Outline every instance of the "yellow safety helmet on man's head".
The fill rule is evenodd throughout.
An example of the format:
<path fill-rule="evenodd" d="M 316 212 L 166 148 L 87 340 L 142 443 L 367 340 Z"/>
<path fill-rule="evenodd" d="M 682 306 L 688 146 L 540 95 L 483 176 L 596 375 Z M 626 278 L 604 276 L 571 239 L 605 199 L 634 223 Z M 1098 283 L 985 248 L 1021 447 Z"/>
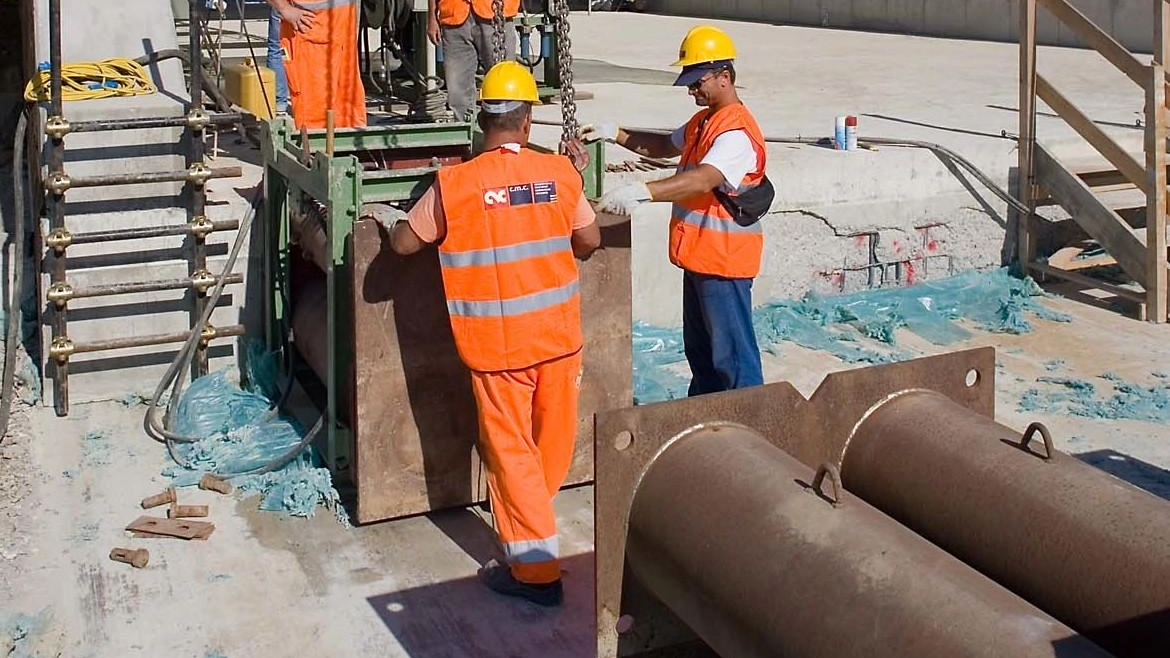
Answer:
<path fill-rule="evenodd" d="M 732 40 L 724 31 L 709 25 L 700 25 L 690 30 L 684 38 L 679 49 L 679 59 L 671 65 L 685 67 L 700 64 L 736 59 L 736 49 Z"/>
<path fill-rule="evenodd" d="M 516 101 L 540 104 L 536 82 L 532 74 L 527 68 L 515 61 L 505 61 L 496 64 L 485 74 L 479 96 L 480 102 Z"/>

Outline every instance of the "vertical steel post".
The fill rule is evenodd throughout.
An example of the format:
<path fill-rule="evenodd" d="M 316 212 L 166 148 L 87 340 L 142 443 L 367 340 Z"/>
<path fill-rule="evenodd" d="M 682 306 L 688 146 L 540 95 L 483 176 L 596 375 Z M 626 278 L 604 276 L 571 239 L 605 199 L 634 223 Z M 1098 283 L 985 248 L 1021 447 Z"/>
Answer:
<path fill-rule="evenodd" d="M 188 108 L 188 116 L 203 110 L 202 29 L 201 25 L 203 0 L 189 0 L 190 104 Z M 192 181 L 185 184 L 188 197 L 187 222 L 202 221 L 205 215 L 206 201 L 206 189 L 203 183 Z M 204 159 L 204 126 L 200 123 L 189 125 L 187 129 L 188 148 L 187 153 L 187 166 L 202 164 Z M 207 269 L 207 254 L 204 234 L 191 234 L 192 261 L 189 267 L 189 276 Z M 201 341 L 192 365 L 192 379 L 204 375 L 208 370 L 208 344 Z M 207 298 L 204 290 L 192 290 L 192 307 L 190 323 L 193 328 L 204 311 Z"/>
<path fill-rule="evenodd" d="M 61 0 L 49 0 L 50 75 L 51 79 L 50 120 L 63 118 L 62 79 L 62 69 Z M 57 416 L 67 416 L 69 409 L 68 374 L 68 349 L 54 357 L 54 405 Z M 52 347 L 68 345 L 67 320 L 67 300 L 53 306 L 52 317 Z M 64 134 L 56 133 L 49 137 L 48 167 L 50 180 L 56 175 L 64 175 Z M 49 193 L 50 231 L 63 230 L 65 226 L 65 190 Z M 65 250 L 53 253 L 50 279 L 53 286 L 65 283 L 67 264 Z M 50 354 L 59 353 L 50 348 Z"/>

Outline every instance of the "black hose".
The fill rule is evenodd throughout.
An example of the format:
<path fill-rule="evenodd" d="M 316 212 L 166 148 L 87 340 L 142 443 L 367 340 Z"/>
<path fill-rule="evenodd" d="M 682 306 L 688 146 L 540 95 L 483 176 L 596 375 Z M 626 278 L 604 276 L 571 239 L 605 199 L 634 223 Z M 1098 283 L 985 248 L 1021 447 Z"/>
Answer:
<path fill-rule="evenodd" d="M 0 382 L 0 443 L 2 443 L 8 432 L 12 404 L 15 391 L 15 363 L 19 345 L 21 318 L 21 303 L 24 280 L 25 237 L 24 233 L 25 219 L 24 194 L 24 154 L 27 126 L 27 113 L 22 111 L 18 120 L 15 133 L 13 157 L 13 177 L 14 213 L 12 241 L 15 255 L 13 281 L 6 320 L 2 378 Z"/>

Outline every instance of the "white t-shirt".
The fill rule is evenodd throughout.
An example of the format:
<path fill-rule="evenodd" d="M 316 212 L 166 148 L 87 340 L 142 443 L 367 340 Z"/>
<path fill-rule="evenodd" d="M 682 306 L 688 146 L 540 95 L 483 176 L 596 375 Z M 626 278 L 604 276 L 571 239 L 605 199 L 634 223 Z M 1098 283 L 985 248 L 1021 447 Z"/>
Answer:
<path fill-rule="evenodd" d="M 722 186 L 725 191 L 734 192 L 742 182 L 746 175 L 758 169 L 759 164 L 756 152 L 746 132 L 741 129 L 724 132 L 716 137 L 711 148 L 699 163 L 713 166 L 723 174 L 724 180 Z M 682 151 L 685 145 L 685 125 L 672 132 L 671 139 L 675 147 Z"/>

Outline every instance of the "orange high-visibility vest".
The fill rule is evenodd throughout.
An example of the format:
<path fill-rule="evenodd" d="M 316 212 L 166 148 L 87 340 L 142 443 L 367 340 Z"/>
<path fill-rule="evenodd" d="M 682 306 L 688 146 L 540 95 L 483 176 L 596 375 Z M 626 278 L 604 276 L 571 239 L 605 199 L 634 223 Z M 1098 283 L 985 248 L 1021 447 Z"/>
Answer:
<path fill-rule="evenodd" d="M 335 128 L 360 127 L 367 125 L 364 89 L 360 77 L 357 47 L 358 39 L 357 0 L 299 0 L 296 5 L 314 12 L 314 27 L 298 34 L 288 22 L 281 22 L 281 44 L 285 54 L 284 65 L 295 122 L 298 127 L 325 128 L 327 110 L 333 109 Z"/>
<path fill-rule="evenodd" d="M 745 227 L 736 222 L 711 191 L 673 204 L 670 226 L 669 255 L 671 262 L 679 267 L 692 272 L 730 278 L 753 278 L 759 274 L 763 248 L 763 230 L 759 221 Z M 766 167 L 766 150 L 764 138 L 755 119 L 742 104 L 737 103 L 715 111 L 705 110 L 698 113 L 685 126 L 685 149 L 678 168 L 680 173 L 698 166 L 719 135 L 732 130 L 743 129 L 752 143 L 758 160 L 758 168 L 748 173 L 739 184 L 735 194 L 741 193 L 759 184 L 763 178 Z"/>
<path fill-rule="evenodd" d="M 494 16 L 492 0 L 438 0 L 437 11 L 440 24 L 448 26 L 457 26 L 463 24 L 469 17 L 472 10 L 480 18 L 484 20 L 492 20 Z M 520 0 L 504 0 L 503 14 L 505 18 L 515 17 L 519 10 Z"/>
<path fill-rule="evenodd" d="M 439 169 L 437 180 L 448 232 L 439 247 L 440 264 L 455 343 L 463 362 L 474 371 L 520 370 L 579 350 L 583 343 L 580 321 L 578 271 L 571 244 L 573 218 L 583 193 L 581 176 L 565 156 L 540 154 L 522 148 L 519 153 L 497 148 L 460 165 Z"/>

